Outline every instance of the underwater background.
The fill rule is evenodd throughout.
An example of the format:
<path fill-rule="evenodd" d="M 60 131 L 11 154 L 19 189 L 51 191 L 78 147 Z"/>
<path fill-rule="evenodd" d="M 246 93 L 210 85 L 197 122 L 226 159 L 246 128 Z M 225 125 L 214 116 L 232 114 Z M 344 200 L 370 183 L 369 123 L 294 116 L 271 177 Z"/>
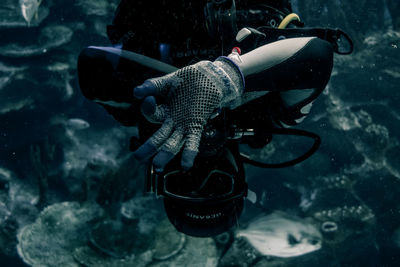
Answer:
<path fill-rule="evenodd" d="M 330 1 L 318 0 L 292 0 L 294 9 L 308 26 L 340 28 L 351 36 L 355 45 L 354 54 L 345 56 L 335 55 L 334 67 L 330 83 L 314 105 L 310 114 L 298 128 L 318 133 L 322 139 L 321 147 L 312 157 L 295 166 L 283 169 L 263 169 L 246 165 L 249 186 L 258 196 L 258 205 L 247 203 L 237 228 L 213 238 L 192 238 L 176 232 L 165 217 L 161 201 L 143 193 L 143 167 L 136 163 L 129 150 L 130 137 L 137 135 L 137 129 L 120 126 L 104 109 L 82 97 L 77 84 L 77 58 L 82 48 L 89 45 L 109 45 L 105 26 L 110 23 L 119 0 L 42 0 L 1 0 L 0 8 L 0 266 L 284 266 L 400 266 L 400 6 L 397 0 Z M 98 233 L 99 238 L 110 239 L 108 249 L 102 253 L 88 245 L 88 232 L 101 221 L 109 231 Z M 274 240 L 283 247 L 275 253 L 263 253 L 259 243 L 247 233 L 252 229 L 260 231 L 265 239 Z M 296 143 L 278 139 L 262 152 L 272 157 L 282 149 L 293 151 Z M 310 242 L 304 249 L 301 235 L 316 233 L 317 243 Z M 260 222 L 270 222 L 271 229 L 258 228 Z M 122 236 L 109 238 L 117 227 Z M 30 9 L 24 9 L 23 3 L 33 3 Z"/>

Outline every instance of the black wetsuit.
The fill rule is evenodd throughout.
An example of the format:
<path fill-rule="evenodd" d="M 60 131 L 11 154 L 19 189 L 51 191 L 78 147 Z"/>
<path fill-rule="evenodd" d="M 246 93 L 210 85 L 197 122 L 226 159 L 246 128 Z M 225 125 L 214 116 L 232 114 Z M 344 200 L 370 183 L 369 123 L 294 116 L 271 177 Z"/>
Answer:
<path fill-rule="evenodd" d="M 235 44 L 234 39 L 229 34 L 219 33 L 217 38 L 211 36 L 206 24 L 206 18 L 204 11 L 205 1 L 145 1 L 121 0 L 112 23 L 107 29 L 109 39 L 113 45 L 121 45 L 123 49 L 133 51 L 171 64 L 179 68 L 203 60 L 214 60 L 219 56 L 229 54 Z M 305 115 L 303 108 L 314 101 L 328 83 L 333 63 L 333 51 L 330 43 L 316 37 L 285 60 L 261 72 L 258 76 L 252 77 L 246 81 L 246 91 L 266 89 L 269 93 L 256 101 L 262 108 L 254 116 L 260 116 L 281 125 L 295 125 L 301 121 Z M 110 64 L 110 59 L 101 54 L 97 54 L 92 51 L 84 50 L 80 56 L 78 68 L 80 84 L 82 92 L 88 99 L 97 100 L 102 105 L 119 121 L 125 125 L 135 125 L 139 122 L 148 125 L 140 113 L 140 102 L 133 97 L 133 88 L 142 83 L 145 79 L 163 75 L 159 73 L 121 61 L 116 65 Z M 266 20 L 267 15 L 254 6 L 254 2 L 269 2 L 267 1 L 243 1 L 236 1 L 236 26 L 238 30 L 244 27 L 258 28 L 271 22 Z M 279 41 L 266 37 L 263 43 Z M 240 107 L 245 117 L 246 113 L 246 107 Z M 311 89 L 310 93 L 300 93 L 305 89 Z M 297 92 L 291 96 L 289 91 Z M 286 14 L 291 10 L 285 10 Z"/>

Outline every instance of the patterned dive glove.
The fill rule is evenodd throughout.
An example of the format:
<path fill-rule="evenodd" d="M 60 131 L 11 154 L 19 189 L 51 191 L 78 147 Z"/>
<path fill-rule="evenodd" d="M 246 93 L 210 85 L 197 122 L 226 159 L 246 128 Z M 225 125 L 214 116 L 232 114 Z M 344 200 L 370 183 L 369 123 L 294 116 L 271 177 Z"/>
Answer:
<path fill-rule="evenodd" d="M 183 148 L 181 164 L 184 169 L 191 168 L 197 154 L 203 130 L 210 116 L 216 108 L 228 106 L 239 99 L 243 93 L 244 87 L 244 80 L 240 70 L 229 58 L 221 57 L 214 62 L 204 61 L 183 68 L 175 72 L 159 78 L 150 79 L 134 89 L 134 97 L 143 99 L 142 112 L 149 121 L 162 123 L 160 129 L 135 151 L 135 157 L 139 160 L 145 160 L 156 154 L 153 160 L 156 171 L 161 172 L 169 161 Z M 154 96 L 160 96 L 165 98 L 165 104 L 161 105 L 156 104 Z"/>

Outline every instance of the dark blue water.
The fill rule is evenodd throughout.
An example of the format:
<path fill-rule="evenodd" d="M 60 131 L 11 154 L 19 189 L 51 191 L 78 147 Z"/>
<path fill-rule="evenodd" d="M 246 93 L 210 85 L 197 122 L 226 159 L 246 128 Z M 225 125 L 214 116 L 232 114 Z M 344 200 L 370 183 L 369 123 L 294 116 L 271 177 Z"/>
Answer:
<path fill-rule="evenodd" d="M 249 186 L 258 196 L 258 205 L 247 203 L 239 227 L 226 236 L 198 241 L 186 240 L 186 250 L 201 259 L 212 258 L 208 266 L 256 266 L 278 265 L 285 266 L 398 266 L 400 262 L 400 120 L 400 58 L 399 5 L 394 1 L 348 1 L 292 0 L 295 10 L 309 26 L 340 27 L 353 37 L 356 52 L 349 56 L 335 56 L 335 65 L 329 85 L 315 103 L 310 116 L 298 127 L 316 133 L 322 137 L 321 147 L 312 157 L 298 165 L 283 169 L 263 169 L 246 165 Z M 121 220 L 119 210 L 122 203 L 132 198 L 137 202 L 130 205 L 137 217 L 141 217 L 141 230 L 133 231 L 134 239 L 150 250 L 149 240 L 157 239 L 155 233 L 160 220 L 165 218 L 160 201 L 153 201 L 142 196 L 143 174 L 129 152 L 129 138 L 136 134 L 136 129 L 121 126 L 104 109 L 82 97 L 77 84 L 77 58 L 81 49 L 89 45 L 109 45 L 105 26 L 110 23 L 119 1 L 43 1 L 39 8 L 39 20 L 34 15 L 29 28 L 23 18 L 18 1 L 4 0 L 0 7 L 0 98 L 0 266 L 26 266 L 21 257 L 32 266 L 40 262 L 46 266 L 80 266 L 124 266 L 120 262 L 101 253 L 91 254 L 79 249 L 88 247 L 88 230 L 104 217 L 114 220 Z M 281 211 L 300 218 L 309 218 L 322 235 L 322 248 L 311 253 L 291 258 L 264 257 L 242 239 L 234 238 L 234 233 L 249 225 L 254 218 L 275 211 Z M 164 261 L 145 256 L 146 249 L 138 249 L 135 253 L 137 267 L 147 264 L 162 265 Z M 164 263 L 182 266 L 194 264 L 185 252 L 179 251 Z M 334 233 L 324 232 L 322 226 L 327 222 L 333 222 L 339 227 Z M 92 203 L 95 199 L 103 205 L 99 212 L 94 206 L 85 207 L 83 203 Z M 71 124 L 71 120 L 76 118 L 88 122 L 89 127 Z M 37 228 L 32 236 L 17 234 L 33 226 Z M 59 203 L 81 203 L 82 206 L 63 206 Z"/>

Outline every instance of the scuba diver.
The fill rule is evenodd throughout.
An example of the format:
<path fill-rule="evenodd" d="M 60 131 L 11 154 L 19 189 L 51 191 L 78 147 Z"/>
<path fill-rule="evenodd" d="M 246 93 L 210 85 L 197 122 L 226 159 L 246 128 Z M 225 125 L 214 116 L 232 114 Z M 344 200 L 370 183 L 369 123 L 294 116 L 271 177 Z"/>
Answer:
<path fill-rule="evenodd" d="M 163 197 L 164 205 L 168 218 L 177 230 L 186 234 L 200 237 L 213 236 L 228 230 L 238 222 L 246 197 L 254 201 L 254 195 L 248 190 L 243 165 L 247 163 L 262 167 L 283 167 L 293 165 L 309 157 L 318 147 L 320 139 L 314 133 L 289 128 L 301 122 L 310 111 L 312 105 L 328 83 L 333 65 L 333 53 L 345 54 L 352 53 L 351 39 L 342 30 L 325 28 L 305 28 L 298 15 L 293 13 L 290 0 L 246 0 L 176 1 L 139 1 L 121 0 L 112 23 L 106 28 L 112 46 L 106 47 L 90 46 L 81 51 L 78 62 L 79 85 L 84 96 L 102 106 L 117 120 L 127 126 L 138 126 L 139 138 L 132 138 L 131 145 L 135 158 L 148 166 L 146 177 L 148 191 Z M 259 150 L 268 144 L 274 134 L 294 134 L 312 138 L 315 142 L 311 149 L 299 158 L 279 164 L 265 164 L 252 160 L 239 150 L 239 144 L 246 144 Z M 344 39 L 349 45 L 343 50 L 338 39 Z"/>

